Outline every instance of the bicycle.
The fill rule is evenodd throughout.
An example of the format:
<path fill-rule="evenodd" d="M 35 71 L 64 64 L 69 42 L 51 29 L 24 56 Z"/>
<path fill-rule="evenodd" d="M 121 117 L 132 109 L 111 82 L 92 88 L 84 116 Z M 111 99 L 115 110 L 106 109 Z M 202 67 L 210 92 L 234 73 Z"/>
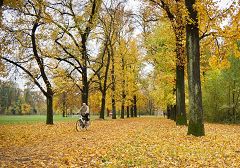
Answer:
<path fill-rule="evenodd" d="M 76 130 L 79 131 L 84 129 L 88 130 L 87 129 L 90 125 L 90 121 L 87 122 L 81 114 L 80 116 L 76 123 Z"/>

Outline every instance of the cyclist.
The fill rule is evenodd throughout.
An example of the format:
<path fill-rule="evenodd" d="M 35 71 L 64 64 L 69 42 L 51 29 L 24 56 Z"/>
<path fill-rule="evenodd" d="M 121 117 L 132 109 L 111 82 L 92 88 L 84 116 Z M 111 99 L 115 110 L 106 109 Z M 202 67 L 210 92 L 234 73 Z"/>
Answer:
<path fill-rule="evenodd" d="M 84 119 L 87 125 L 90 119 L 89 118 L 89 108 L 86 103 L 83 103 L 82 107 L 80 109 L 80 114 L 83 118 L 83 121 Z"/>

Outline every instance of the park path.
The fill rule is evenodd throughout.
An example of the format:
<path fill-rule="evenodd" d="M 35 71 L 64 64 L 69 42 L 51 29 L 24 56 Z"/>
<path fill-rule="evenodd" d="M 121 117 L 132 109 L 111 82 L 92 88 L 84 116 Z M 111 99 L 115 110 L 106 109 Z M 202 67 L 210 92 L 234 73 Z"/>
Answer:
<path fill-rule="evenodd" d="M 187 127 L 183 127 L 176 126 L 174 122 L 166 119 L 149 117 L 147 118 L 140 118 L 109 120 L 104 121 L 98 120 L 94 120 L 89 130 L 79 132 L 75 131 L 75 122 L 65 122 L 57 123 L 51 126 L 39 123 L 35 124 L 22 125 L 0 125 L 0 167 L 240 167 L 240 126 L 215 124 L 206 124 L 206 131 L 207 135 L 203 137 L 186 136 Z"/>

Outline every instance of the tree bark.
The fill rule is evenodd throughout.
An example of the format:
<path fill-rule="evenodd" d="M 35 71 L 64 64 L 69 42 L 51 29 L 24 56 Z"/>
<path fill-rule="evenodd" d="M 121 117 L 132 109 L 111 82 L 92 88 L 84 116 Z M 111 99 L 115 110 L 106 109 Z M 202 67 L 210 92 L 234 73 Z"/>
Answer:
<path fill-rule="evenodd" d="M 112 98 L 112 119 L 116 119 L 116 107 L 115 96 L 113 93 Z"/>
<path fill-rule="evenodd" d="M 87 69 L 85 69 L 82 74 L 82 86 L 83 84 L 82 92 L 83 90 L 82 95 L 82 103 L 86 103 L 88 106 L 88 96 L 89 88 L 88 83 L 87 79 L 88 81 L 87 76 Z"/>
<path fill-rule="evenodd" d="M 184 65 L 177 65 L 176 70 L 176 125 L 187 125 L 187 120 L 185 106 L 185 94 L 184 77 Z"/>
<path fill-rule="evenodd" d="M 127 106 L 127 118 L 129 118 L 129 114 L 130 110 L 129 106 Z"/>
<path fill-rule="evenodd" d="M 158 5 L 163 9 L 164 9 L 167 15 L 167 16 L 170 21 L 173 28 L 176 40 L 176 91 L 176 114 L 177 112 L 176 123 L 178 125 L 187 125 L 187 120 L 185 106 L 185 92 L 184 75 L 185 55 L 183 42 L 184 38 L 184 30 L 185 30 L 184 26 L 182 10 L 182 4 L 181 6 L 182 1 L 176 0 L 174 4 L 174 6 L 176 10 L 173 14 L 173 12 L 170 8 L 169 4 L 162 0 L 158 1 L 154 0 L 150 0 Z"/>
<path fill-rule="evenodd" d="M 67 111 L 66 102 L 66 98 L 67 96 L 65 91 L 62 96 L 62 102 L 63 100 L 62 104 L 63 103 L 62 111 L 63 113 L 62 112 L 63 117 L 67 117 Z"/>
<path fill-rule="evenodd" d="M 83 63 L 82 72 L 82 86 L 83 84 L 82 93 L 82 102 L 87 104 L 88 105 L 89 87 L 90 80 L 89 82 L 88 80 L 87 63 L 89 61 L 88 54 L 87 46 L 87 42 L 89 35 L 92 30 L 93 27 L 92 27 L 98 13 L 102 2 L 102 0 L 95 0 L 91 1 L 92 4 L 91 8 L 91 12 L 84 31 L 85 32 L 81 33 L 81 51 Z"/>
<path fill-rule="evenodd" d="M 105 114 L 104 116 L 105 111 L 106 101 L 106 93 L 102 93 L 102 98 L 101 105 L 100 118 L 103 119 L 104 119 L 104 118 Z"/>
<path fill-rule="evenodd" d="M 0 26 L 1 28 L 2 20 L 2 12 L 3 0 L 0 0 Z"/>
<path fill-rule="evenodd" d="M 124 119 L 125 107 L 125 105 L 123 103 L 121 106 L 121 119 Z"/>
<path fill-rule="evenodd" d="M 170 105 L 167 105 L 167 111 L 166 109 L 167 113 L 167 119 L 170 119 Z"/>
<path fill-rule="evenodd" d="M 229 82 L 228 96 L 228 108 L 229 106 L 228 111 L 228 116 L 231 117 L 231 85 Z"/>
<path fill-rule="evenodd" d="M 106 102 L 107 86 L 108 74 L 110 65 L 111 57 L 111 51 L 110 53 L 109 48 L 107 48 L 107 62 L 105 71 L 104 76 L 104 78 L 103 87 L 99 87 L 101 88 L 102 96 L 102 101 L 101 105 L 100 118 L 103 119 L 104 119 L 105 114 Z M 99 77 L 100 83 L 101 81 Z"/>
<path fill-rule="evenodd" d="M 176 115 L 175 119 L 176 121 L 176 125 L 187 125 L 187 120 L 185 104 L 185 89 L 184 72 L 185 58 L 184 39 L 184 31 L 185 29 L 183 21 L 183 17 L 182 15 L 180 1 L 177 1 L 176 6 L 177 7 L 176 14 L 175 22 L 172 22 L 174 29 L 176 41 L 176 88 L 176 111 L 175 109 Z"/>
<path fill-rule="evenodd" d="M 88 60 L 87 51 L 86 43 L 87 39 L 87 35 L 85 34 L 84 34 L 81 36 L 82 40 L 81 49 L 82 49 L 81 51 L 83 63 L 82 72 L 82 103 L 86 103 L 88 106 L 88 93 L 89 89 L 88 82 L 87 65 L 87 58 Z"/>
<path fill-rule="evenodd" d="M 133 104 L 131 107 L 131 117 L 135 117 L 134 116 Z"/>
<path fill-rule="evenodd" d="M 191 23 L 190 21 L 187 22 L 186 29 L 186 45 L 187 53 L 188 69 L 189 101 L 189 117 L 188 134 L 191 134 L 195 136 L 201 136 L 205 135 L 203 120 L 202 96 L 201 88 L 200 73 L 200 53 L 199 34 L 198 17 L 197 12 L 194 8 L 194 7 L 196 0 L 185 0 L 185 4 L 189 13 L 189 19 L 191 19 Z"/>
<path fill-rule="evenodd" d="M 51 92 L 47 97 L 47 117 L 46 124 L 51 124 L 52 126 L 53 122 L 53 95 L 51 95 Z"/>
<path fill-rule="evenodd" d="M 125 100 L 126 96 L 125 91 L 125 82 L 126 84 L 125 77 L 125 62 L 124 55 L 122 55 L 122 78 L 123 76 L 122 83 L 122 100 L 121 104 L 122 102 L 121 109 L 121 118 L 124 119 L 124 115 L 125 111 L 124 112 L 125 108 Z"/>
<path fill-rule="evenodd" d="M 236 115 L 235 102 L 235 85 L 236 81 L 234 80 L 233 79 L 233 84 L 232 97 L 232 112 L 234 119 L 234 123 L 236 123 Z"/>
<path fill-rule="evenodd" d="M 47 117 L 46 124 L 53 124 L 53 96 L 54 94 L 51 83 L 50 82 L 45 71 L 44 63 L 43 59 L 39 56 L 37 48 L 36 38 L 35 34 L 37 29 L 39 26 L 39 17 L 34 23 L 33 25 L 31 37 L 32 42 L 32 46 L 34 57 L 38 65 L 40 72 L 42 78 L 47 89 L 47 92 L 45 92 L 42 88 L 42 91 L 46 97 L 47 99 Z"/>
<path fill-rule="evenodd" d="M 112 67 L 111 71 L 112 85 L 111 89 L 112 91 L 111 99 L 112 97 L 112 119 L 116 119 L 116 107 L 115 92 L 116 88 L 115 84 L 116 86 L 115 81 L 115 62 L 113 53 L 112 52 L 111 59 L 112 65 L 111 69 Z M 113 49 L 112 50 L 113 52 Z"/>
<path fill-rule="evenodd" d="M 176 121 L 176 105 L 173 105 L 172 108 L 173 120 Z"/>
<path fill-rule="evenodd" d="M 134 95 L 133 100 L 133 107 L 134 113 L 134 117 L 137 117 L 137 106 L 136 102 L 137 104 L 137 99 L 136 95 Z"/>

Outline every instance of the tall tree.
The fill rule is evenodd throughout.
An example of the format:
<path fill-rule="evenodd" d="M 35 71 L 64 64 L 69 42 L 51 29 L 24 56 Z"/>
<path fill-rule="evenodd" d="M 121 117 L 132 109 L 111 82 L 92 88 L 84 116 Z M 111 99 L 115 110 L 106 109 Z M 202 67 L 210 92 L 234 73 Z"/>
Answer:
<path fill-rule="evenodd" d="M 83 89 L 82 96 L 82 102 L 84 102 L 88 104 L 89 86 L 88 76 L 87 65 L 88 60 L 89 60 L 87 51 L 87 41 L 90 33 L 95 23 L 94 23 L 96 19 L 102 2 L 100 1 L 102 0 L 93 0 L 92 5 L 92 6 L 89 18 L 87 24 L 84 31 L 81 34 L 81 52 L 83 61 L 82 74 L 82 87 L 83 85 L 82 91 Z"/>
<path fill-rule="evenodd" d="M 203 120 L 202 96 L 201 88 L 200 73 L 200 55 L 199 32 L 198 17 L 198 13 L 194 5 L 196 5 L 196 0 L 185 0 L 185 4 L 189 14 L 186 26 L 186 48 L 187 52 L 188 70 L 188 74 L 189 96 L 189 119 L 188 134 L 191 134 L 195 136 L 201 136 L 205 135 Z"/>
<path fill-rule="evenodd" d="M 108 77 L 110 65 L 111 57 L 111 53 L 108 45 L 109 41 L 109 35 L 112 35 L 107 33 L 110 33 L 107 31 L 105 35 L 104 33 L 104 38 L 103 49 L 102 53 L 99 54 L 103 56 L 98 57 L 102 60 L 98 62 L 102 65 L 100 66 L 104 66 L 99 73 L 96 73 L 97 75 L 98 80 L 94 82 L 98 83 L 99 87 L 100 88 L 98 88 L 101 93 L 101 100 L 100 117 L 102 119 L 104 119 L 105 115 L 106 99 L 107 91 L 110 85 L 109 83 L 108 85 Z"/>
<path fill-rule="evenodd" d="M 126 83 L 126 79 L 125 79 L 126 77 L 125 70 L 126 72 L 125 68 L 126 64 L 125 66 L 126 62 L 125 64 L 126 60 L 125 62 L 125 54 L 122 53 L 121 56 L 121 62 L 122 70 L 121 68 L 122 72 L 122 78 L 123 78 L 121 82 L 122 88 L 122 92 L 121 90 L 122 94 L 121 92 L 122 97 L 121 104 L 121 118 L 124 119 L 125 112 L 125 108 L 126 94 L 126 89 L 125 91 Z"/>
<path fill-rule="evenodd" d="M 112 112 L 112 119 L 116 119 L 116 101 L 115 97 L 116 87 L 116 83 L 115 68 L 115 62 L 114 53 L 112 52 L 111 56 L 111 60 L 112 64 L 111 65 L 111 80 L 112 84 L 111 91 L 111 96 Z M 111 47 L 111 51 L 114 51 L 114 47 L 112 45 Z"/>
<path fill-rule="evenodd" d="M 52 85 L 51 85 L 49 77 L 47 73 L 47 64 L 41 52 L 40 46 L 37 40 L 37 32 L 40 26 L 44 24 L 44 20 L 42 18 L 44 6 L 41 0 L 34 2 L 29 0 L 19 11 L 22 16 L 27 19 L 32 19 L 32 25 L 29 25 L 27 20 L 24 22 L 28 28 L 21 30 L 16 30 L 10 26 L 9 32 L 13 33 L 15 40 L 19 45 L 19 50 L 23 52 L 20 58 L 11 57 L 7 56 L 1 56 L 1 58 L 9 63 L 14 65 L 22 70 L 34 83 L 41 91 L 45 95 L 47 104 L 47 115 L 46 124 L 53 124 L 53 96 L 54 94 Z M 18 35 L 21 31 L 20 35 L 25 34 L 26 41 L 24 41 L 23 37 Z M 31 68 L 33 63 L 36 65 L 34 69 Z M 29 32 L 24 32 L 25 30 L 29 30 Z M 42 83 L 39 79 L 43 80 L 43 85 Z M 34 63 L 30 62 L 34 59 Z M 28 50 L 30 47 L 31 51 Z"/>
<path fill-rule="evenodd" d="M 111 69 L 111 83 L 110 81 L 111 87 L 111 96 L 112 114 L 112 118 L 116 120 L 116 106 L 117 100 L 116 101 L 117 94 L 116 96 L 117 86 L 117 74 L 116 76 L 118 69 L 118 63 L 121 64 L 123 63 L 118 62 L 118 58 L 122 57 L 121 52 L 119 52 L 121 44 L 121 40 L 123 39 L 123 36 L 127 34 L 125 31 L 128 23 L 129 23 L 129 16 L 127 12 L 125 11 L 124 7 L 125 0 L 119 0 L 121 1 L 116 0 L 112 0 L 108 3 L 104 4 L 105 17 L 108 18 L 107 23 L 105 27 L 106 30 L 108 30 L 108 45 L 108 53 L 111 57 L 110 58 L 111 64 L 109 68 L 110 71 Z M 121 71 L 119 68 L 119 72 Z M 122 80 L 121 83 L 122 85 Z"/>
<path fill-rule="evenodd" d="M 108 82 L 108 76 L 110 64 L 111 56 L 110 51 L 111 50 L 107 49 L 107 59 L 105 67 L 104 77 L 103 80 L 103 84 L 100 84 L 100 90 L 102 94 L 101 103 L 101 105 L 100 118 L 104 119 L 105 114 L 106 100 L 107 89 L 109 88 L 110 84 L 106 83 Z M 100 81 L 98 82 L 102 83 L 101 78 L 102 77 L 98 76 Z"/>
<path fill-rule="evenodd" d="M 72 0 L 69 0 L 58 3 L 51 3 L 48 7 L 49 11 L 47 19 L 51 22 L 57 26 L 58 30 L 57 36 L 55 41 L 58 46 L 62 51 L 65 55 L 56 57 L 57 60 L 63 61 L 72 66 L 74 70 L 71 72 L 76 71 L 80 74 L 81 78 L 81 85 L 78 86 L 81 91 L 82 101 L 88 104 L 89 90 L 90 83 L 91 83 L 93 78 L 100 70 L 102 66 L 96 69 L 94 75 L 89 76 L 91 73 L 90 69 L 90 65 L 93 62 L 90 57 L 89 52 L 88 44 L 91 32 L 95 28 L 97 24 L 97 20 L 99 12 L 102 2 L 101 0 L 96 0 L 78 3 L 78 2 Z M 59 17 L 55 17 L 56 14 Z M 71 45 L 68 44 L 71 43 Z"/>
<path fill-rule="evenodd" d="M 152 32 L 148 36 L 146 39 L 145 44 L 147 50 L 147 54 L 145 58 L 149 62 L 151 63 L 154 68 L 153 72 L 146 77 L 145 79 L 141 80 L 142 88 L 146 93 L 144 94 L 148 97 L 148 102 L 149 108 L 146 109 L 149 111 L 154 112 L 154 108 L 158 107 L 165 108 L 170 104 L 175 104 L 176 100 L 175 94 L 172 92 L 176 82 L 175 79 L 176 72 L 175 74 L 175 54 L 176 56 L 175 50 L 176 48 L 174 38 L 175 36 L 172 30 L 171 24 L 167 21 L 158 24 Z"/>
<path fill-rule="evenodd" d="M 134 113 L 134 117 L 137 117 L 137 96 L 135 94 L 133 97 L 133 107 Z"/>
<path fill-rule="evenodd" d="M 187 123 L 186 113 L 185 104 L 185 88 L 184 75 L 185 55 L 184 43 L 185 33 L 184 35 L 185 30 L 182 10 L 183 6 L 183 0 L 174 0 L 170 2 L 168 2 L 165 0 L 159 0 L 161 1 L 153 0 L 149 0 L 152 2 L 162 8 L 165 12 L 167 16 L 167 17 L 170 21 L 175 35 L 176 55 L 176 109 L 177 113 L 176 122 L 177 125 L 186 125 Z"/>
<path fill-rule="evenodd" d="M 101 69 L 100 73 L 97 73 L 99 88 L 100 91 L 102 96 L 101 101 L 100 118 L 104 119 L 105 114 L 106 100 L 107 96 L 107 91 L 112 84 L 112 114 L 113 119 L 117 118 L 116 117 L 116 112 L 115 97 L 114 99 L 115 93 L 115 83 L 114 79 L 115 75 L 114 66 L 114 52 L 115 52 L 114 48 L 116 41 L 116 27 L 117 15 L 121 2 L 114 4 L 117 2 L 113 1 L 109 1 L 109 4 L 103 2 L 103 9 L 99 17 L 100 22 L 100 26 L 102 30 L 103 40 L 102 62 L 101 63 L 105 68 Z M 111 68 L 111 78 L 112 76 L 111 82 L 108 82 L 110 78 L 108 76 L 110 68 Z M 107 56 L 105 60 L 104 58 L 105 54 Z"/>

